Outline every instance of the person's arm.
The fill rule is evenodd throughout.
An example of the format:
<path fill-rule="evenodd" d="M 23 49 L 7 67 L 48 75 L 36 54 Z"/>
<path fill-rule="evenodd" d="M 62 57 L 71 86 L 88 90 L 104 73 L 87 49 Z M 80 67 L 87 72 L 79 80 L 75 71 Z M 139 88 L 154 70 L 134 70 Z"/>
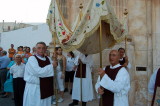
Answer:
<path fill-rule="evenodd" d="M 13 75 L 13 67 L 11 65 L 10 70 L 10 74 Z"/>
<path fill-rule="evenodd" d="M 126 81 L 130 81 L 130 78 L 128 73 L 126 69 L 125 68 L 121 68 L 118 73 L 115 80 L 110 79 L 110 77 L 106 74 L 105 73 L 101 80 L 99 84 L 104 88 L 109 90 L 115 93 L 119 93 L 120 91 L 124 89 L 126 82 Z"/>
<path fill-rule="evenodd" d="M 0 57 L 0 65 L 3 60 L 3 57 Z"/>
<path fill-rule="evenodd" d="M 10 50 L 11 49 L 8 49 L 8 53 L 11 53 Z"/>
<path fill-rule="evenodd" d="M 14 48 L 14 53 L 15 55 L 16 51 Z"/>
<path fill-rule="evenodd" d="M 64 79 L 65 77 L 66 64 L 66 58 L 63 56 L 62 60 L 63 58 L 63 66 L 61 78 Z"/>
<path fill-rule="evenodd" d="M 87 64 L 86 58 L 84 54 L 80 53 L 78 58 L 83 64 Z"/>
<path fill-rule="evenodd" d="M 65 74 L 66 68 L 66 58 L 67 57 L 63 56 L 63 71 L 62 69 L 63 72 L 61 73 Z"/>
<path fill-rule="evenodd" d="M 95 88 L 95 89 L 98 94 L 98 89 L 100 86 L 99 82 L 100 84 L 100 76 L 98 76 L 97 83 L 96 81 Z"/>
<path fill-rule="evenodd" d="M 53 65 L 55 68 L 56 65 L 55 64 L 57 63 L 53 62 L 53 64 L 48 65 L 44 67 L 43 68 L 39 67 L 39 65 L 35 57 L 33 56 L 31 56 L 28 61 L 26 65 L 25 70 L 32 75 L 39 77 L 49 77 L 54 75 L 53 69 Z"/>
<path fill-rule="evenodd" d="M 156 77 L 158 70 L 154 71 L 154 72 L 151 76 L 148 86 L 148 91 L 151 95 L 152 94 L 154 93 L 154 89 L 155 85 Z"/>

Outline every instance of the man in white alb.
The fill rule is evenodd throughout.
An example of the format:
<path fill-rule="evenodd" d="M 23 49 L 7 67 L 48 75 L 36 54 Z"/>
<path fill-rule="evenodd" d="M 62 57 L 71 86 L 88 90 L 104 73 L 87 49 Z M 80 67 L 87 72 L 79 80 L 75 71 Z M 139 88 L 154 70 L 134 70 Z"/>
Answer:
<path fill-rule="evenodd" d="M 52 62 L 50 58 L 46 56 L 44 56 L 46 49 L 46 44 L 43 42 L 38 42 L 36 45 L 36 55 L 29 57 L 28 61 L 25 68 L 24 80 L 26 81 L 25 92 L 24 90 L 23 106 L 51 106 L 51 97 L 53 94 L 53 80 L 54 70 L 54 69 L 52 68 L 57 66 L 57 61 Z M 54 60 L 56 57 L 56 55 L 54 55 Z"/>
<path fill-rule="evenodd" d="M 129 106 L 128 101 L 128 94 L 130 87 L 130 78 L 128 73 L 126 69 L 122 66 L 119 63 L 120 56 L 118 51 L 116 50 L 112 50 L 109 55 L 109 60 L 111 65 L 107 66 L 103 69 L 100 68 L 98 73 L 99 73 L 100 76 L 99 76 L 95 87 L 98 94 L 102 95 L 102 105 L 100 102 L 100 106 L 125 106 Z M 101 77 L 101 81 L 100 79 Z"/>

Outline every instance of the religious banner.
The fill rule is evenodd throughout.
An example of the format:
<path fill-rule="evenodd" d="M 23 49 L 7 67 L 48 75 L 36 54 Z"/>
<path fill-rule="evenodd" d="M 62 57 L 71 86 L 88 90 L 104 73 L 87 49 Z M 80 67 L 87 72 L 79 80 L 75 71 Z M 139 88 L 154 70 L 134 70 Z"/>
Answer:
<path fill-rule="evenodd" d="M 47 18 L 47 22 L 49 26 L 51 32 L 58 40 L 58 42 L 65 52 L 66 51 L 71 51 L 77 49 L 81 52 L 85 54 L 92 54 L 99 53 L 99 47 L 100 23 L 102 23 L 102 50 L 111 47 L 117 43 L 121 42 L 125 37 L 128 33 L 126 22 L 125 20 L 123 24 L 119 22 L 113 10 L 108 1 L 104 0 L 88 0 L 87 5 L 84 9 L 83 7 L 83 13 L 79 12 L 79 14 L 75 13 L 71 13 L 70 15 L 72 15 L 77 14 L 75 20 L 70 20 L 71 22 L 75 22 L 71 25 L 66 24 L 69 20 L 65 19 L 61 10 L 58 0 L 52 0 L 49 9 Z M 68 5 L 72 7 L 72 4 Z M 71 0 L 67 0 L 65 2 L 69 1 Z M 65 8 L 67 6 L 67 2 L 66 4 Z"/>

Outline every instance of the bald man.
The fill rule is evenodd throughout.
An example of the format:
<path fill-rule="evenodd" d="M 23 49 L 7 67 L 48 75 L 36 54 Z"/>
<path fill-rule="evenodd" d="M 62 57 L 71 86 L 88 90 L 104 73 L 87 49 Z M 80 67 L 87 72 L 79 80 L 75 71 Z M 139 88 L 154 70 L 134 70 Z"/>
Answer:
<path fill-rule="evenodd" d="M 127 71 L 124 67 L 119 64 L 120 55 L 118 51 L 116 50 L 112 50 L 109 55 L 109 57 L 110 65 L 102 69 L 100 68 L 98 71 L 99 76 L 97 82 L 95 86 L 96 90 L 99 95 L 102 95 L 102 105 L 100 103 L 100 106 L 126 106 L 130 105 L 128 103 L 128 94 L 130 87 L 130 79 L 129 75 Z"/>

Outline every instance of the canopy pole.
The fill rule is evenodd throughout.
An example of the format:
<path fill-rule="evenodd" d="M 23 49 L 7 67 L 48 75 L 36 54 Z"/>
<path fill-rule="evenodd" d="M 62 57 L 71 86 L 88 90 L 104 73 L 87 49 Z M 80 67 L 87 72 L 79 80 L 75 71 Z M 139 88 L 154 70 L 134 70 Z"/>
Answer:
<path fill-rule="evenodd" d="M 56 106 L 58 106 L 58 101 L 57 88 L 57 71 L 55 66 L 54 68 L 54 74 L 53 78 L 54 84 L 54 94 L 56 98 Z M 53 36 L 53 42 L 54 48 L 53 47 L 54 50 L 55 55 L 56 53 L 56 49 L 55 51 L 56 45 L 56 33 L 54 33 Z M 57 61 L 57 58 L 55 58 L 54 61 Z"/>
<path fill-rule="evenodd" d="M 100 52 L 99 51 L 100 59 L 100 68 L 102 68 L 102 21 L 100 21 L 100 30 L 99 43 L 99 50 Z"/>
<path fill-rule="evenodd" d="M 80 98 L 81 106 L 82 106 L 82 96 L 83 98 L 82 93 L 82 60 L 80 63 L 80 78 L 81 76 L 80 81 L 80 93 L 81 91 L 80 95 L 81 93 Z M 79 19 L 80 18 L 79 20 L 81 21 L 82 19 L 82 14 L 83 16 L 82 11 L 83 7 L 82 2 L 79 7 L 80 9 Z"/>
<path fill-rule="evenodd" d="M 125 37 L 125 56 L 127 56 L 127 37 Z"/>
<path fill-rule="evenodd" d="M 127 36 L 125 36 L 125 56 L 127 56 Z M 123 17 L 127 19 L 128 12 L 126 8 L 124 13 L 125 17 Z"/>
<path fill-rule="evenodd" d="M 100 29 L 99 42 L 99 49 L 100 63 L 100 68 L 102 68 L 102 21 L 100 19 Z M 103 106 L 103 99 L 101 94 L 100 101 L 100 105 Z M 101 78 L 100 77 L 100 79 L 101 79 Z"/>
<path fill-rule="evenodd" d="M 58 106 L 58 97 L 57 93 L 58 95 L 57 88 L 57 70 L 55 66 L 54 68 L 54 76 L 53 77 L 54 81 L 53 79 L 54 83 L 53 81 L 54 85 L 54 94 L 56 98 L 56 106 Z M 57 55 L 55 47 L 56 49 L 56 32 L 53 33 L 52 31 L 53 36 L 52 34 L 53 38 L 53 42 L 54 48 L 53 49 L 55 50 L 53 50 L 56 56 L 55 61 L 59 62 L 57 60 Z M 54 0 L 54 8 L 55 6 L 56 0 Z M 54 9 L 54 18 L 55 16 L 55 7 Z M 52 21 L 53 21 L 53 20 L 52 19 Z M 55 25 L 55 22 L 54 23 Z M 55 30 L 56 30 L 56 29 L 55 28 Z M 58 63 L 57 64 L 58 66 Z"/>

